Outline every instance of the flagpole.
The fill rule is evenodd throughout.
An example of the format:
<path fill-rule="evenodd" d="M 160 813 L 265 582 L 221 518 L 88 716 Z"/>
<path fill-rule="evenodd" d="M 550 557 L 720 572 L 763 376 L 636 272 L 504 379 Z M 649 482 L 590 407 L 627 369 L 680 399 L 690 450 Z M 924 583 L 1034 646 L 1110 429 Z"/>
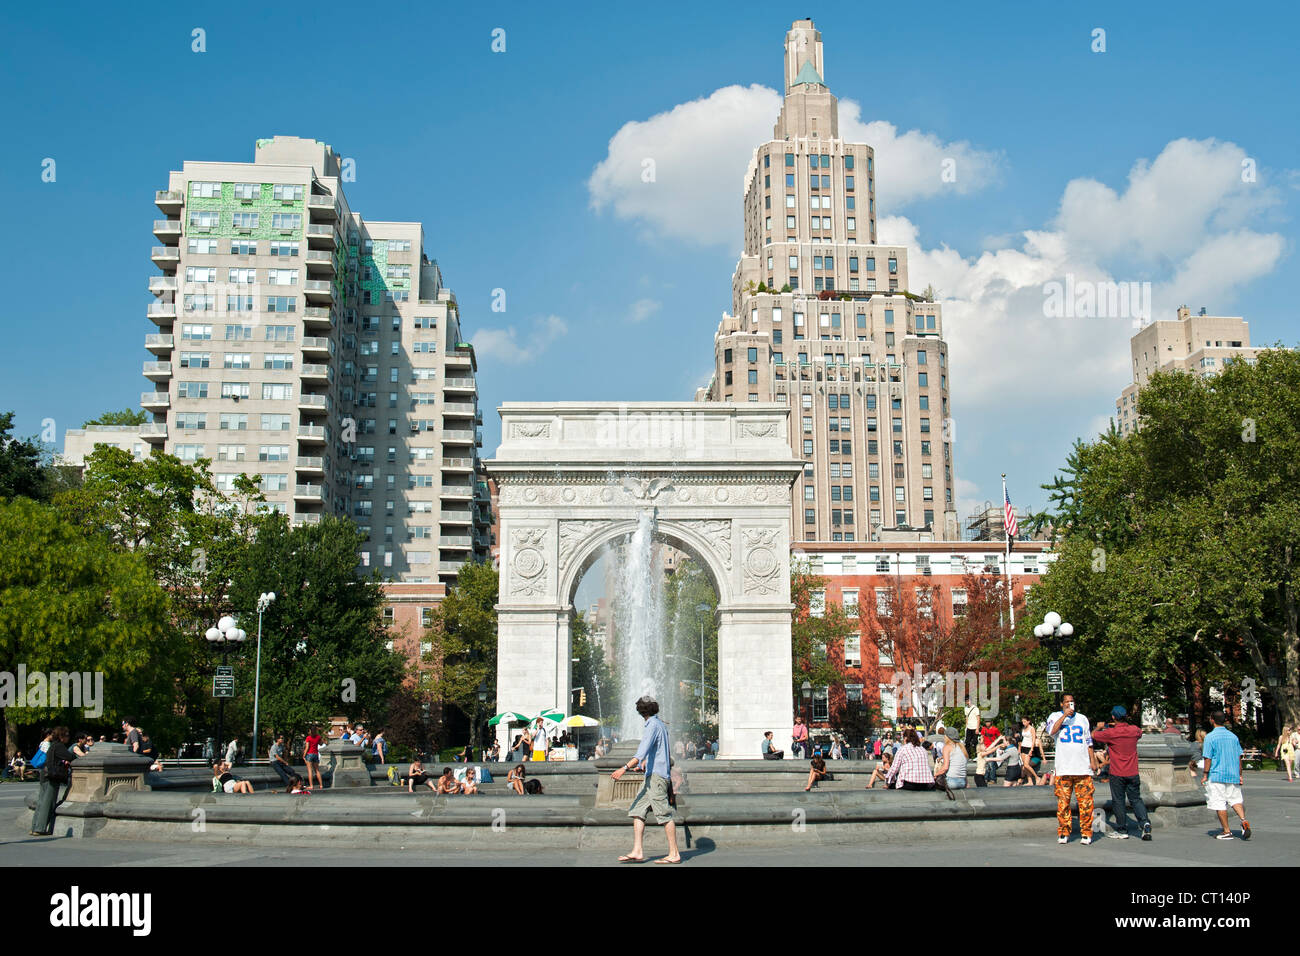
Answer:
<path fill-rule="evenodd" d="M 1008 598 L 1008 608 L 1010 620 L 1011 631 L 1014 632 L 1015 621 L 1014 616 L 1014 596 L 1011 583 L 1009 563 L 1013 543 L 1010 530 L 1006 525 L 1006 519 L 1004 514 L 1004 529 L 1007 541 L 1004 557 L 1004 570 L 1006 579 Z M 1008 506 L 1009 499 L 1006 488 L 1006 476 L 1004 472 L 1001 477 L 1004 495 L 1004 509 Z"/>

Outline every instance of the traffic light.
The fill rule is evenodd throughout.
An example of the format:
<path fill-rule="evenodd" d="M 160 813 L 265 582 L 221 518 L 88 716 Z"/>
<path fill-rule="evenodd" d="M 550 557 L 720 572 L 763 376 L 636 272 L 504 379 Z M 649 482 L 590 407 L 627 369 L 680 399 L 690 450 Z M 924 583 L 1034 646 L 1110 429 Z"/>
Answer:
<path fill-rule="evenodd" d="M 585 707 L 586 703 L 586 696 L 585 689 L 581 689 L 579 693 L 579 707 Z"/>

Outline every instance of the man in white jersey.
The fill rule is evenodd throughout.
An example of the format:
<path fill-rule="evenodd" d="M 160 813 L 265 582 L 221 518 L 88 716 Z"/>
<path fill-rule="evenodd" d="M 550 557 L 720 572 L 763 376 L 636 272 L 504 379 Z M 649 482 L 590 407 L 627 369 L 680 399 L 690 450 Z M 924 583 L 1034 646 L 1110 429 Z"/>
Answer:
<path fill-rule="evenodd" d="M 1076 712 L 1072 694 L 1063 694 L 1061 709 L 1050 716 L 1046 723 L 1047 734 L 1056 739 L 1054 787 L 1057 800 L 1058 844 L 1066 844 L 1072 829 L 1071 808 L 1071 794 L 1076 797 L 1083 845 L 1090 845 L 1094 798 L 1093 771 L 1096 767 L 1089 722 L 1085 716 Z"/>

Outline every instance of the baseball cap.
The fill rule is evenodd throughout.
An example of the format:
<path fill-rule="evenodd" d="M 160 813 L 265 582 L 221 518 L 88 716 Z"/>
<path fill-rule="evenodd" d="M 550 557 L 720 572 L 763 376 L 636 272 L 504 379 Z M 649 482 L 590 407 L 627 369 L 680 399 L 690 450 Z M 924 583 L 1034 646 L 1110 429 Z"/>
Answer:
<path fill-rule="evenodd" d="M 1121 705 L 1117 705 L 1112 708 L 1111 715 L 1113 717 L 1119 719 L 1127 717 L 1128 712 L 1127 712 L 1126 708 Z"/>

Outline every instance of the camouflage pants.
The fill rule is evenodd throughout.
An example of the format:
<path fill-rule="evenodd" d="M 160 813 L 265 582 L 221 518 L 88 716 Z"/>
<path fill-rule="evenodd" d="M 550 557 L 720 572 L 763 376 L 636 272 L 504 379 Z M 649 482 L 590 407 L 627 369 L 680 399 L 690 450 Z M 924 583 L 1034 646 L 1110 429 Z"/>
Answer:
<path fill-rule="evenodd" d="M 1081 835 L 1090 837 L 1092 825 L 1094 797 L 1094 782 L 1091 776 L 1076 775 L 1072 776 L 1056 776 L 1054 784 L 1054 788 L 1057 801 L 1058 836 L 1069 836 L 1072 830 L 1071 807 L 1071 795 L 1075 794 L 1077 798 Z"/>

